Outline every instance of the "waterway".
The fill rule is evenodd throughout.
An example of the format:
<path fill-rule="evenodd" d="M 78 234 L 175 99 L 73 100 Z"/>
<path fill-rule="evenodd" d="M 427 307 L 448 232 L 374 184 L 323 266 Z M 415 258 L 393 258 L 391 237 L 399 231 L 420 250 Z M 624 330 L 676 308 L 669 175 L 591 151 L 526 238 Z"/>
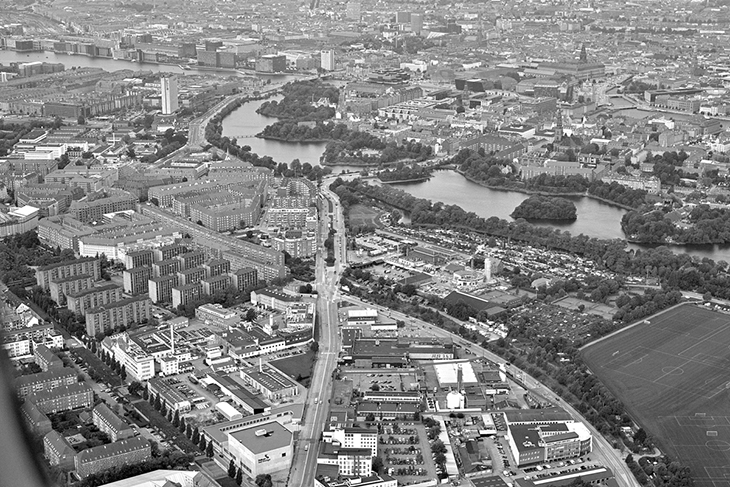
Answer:
<path fill-rule="evenodd" d="M 249 145 L 252 151 L 260 156 L 268 155 L 278 162 L 284 162 L 288 163 L 297 158 L 303 163 L 308 162 L 313 165 L 319 165 L 321 157 L 325 149 L 326 143 L 322 142 L 308 143 L 294 143 L 258 138 L 254 136 L 268 125 L 275 123 L 277 119 L 261 115 L 255 112 L 263 102 L 250 102 L 242 105 L 223 120 L 222 129 L 222 135 L 231 138 L 236 138 L 239 146 Z M 268 99 L 279 101 L 284 96 L 276 96 Z"/>
<path fill-rule="evenodd" d="M 68 70 L 74 67 L 93 68 L 100 68 L 110 72 L 126 69 L 137 71 L 151 71 L 157 73 L 171 73 L 181 75 L 206 75 L 235 76 L 251 76 L 233 71 L 195 70 L 197 69 L 184 70 L 178 66 L 152 63 L 135 62 L 119 59 L 92 57 L 81 55 L 70 55 L 65 53 L 43 52 L 33 52 L 25 53 L 8 50 L 0 50 L 0 64 L 34 62 L 63 63 Z M 297 76 L 281 74 L 273 75 L 257 74 L 260 78 L 281 80 L 286 82 L 296 80 Z"/>

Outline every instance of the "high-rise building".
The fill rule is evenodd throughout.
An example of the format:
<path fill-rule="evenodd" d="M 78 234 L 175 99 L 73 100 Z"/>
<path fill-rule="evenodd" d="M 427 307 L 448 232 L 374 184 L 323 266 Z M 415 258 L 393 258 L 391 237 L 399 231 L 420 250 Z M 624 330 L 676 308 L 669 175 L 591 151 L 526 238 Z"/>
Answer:
<path fill-rule="evenodd" d="M 162 114 L 167 115 L 171 114 L 177 111 L 179 107 L 178 102 L 178 96 L 177 79 L 174 77 L 164 77 L 160 79 L 161 87 L 161 98 Z"/>
<path fill-rule="evenodd" d="M 361 2 L 352 0 L 347 3 L 346 8 L 346 15 L 347 19 L 352 20 L 361 21 Z"/>
<path fill-rule="evenodd" d="M 321 53 L 321 66 L 323 70 L 330 71 L 335 71 L 335 55 L 334 50 L 322 50 Z"/>
<path fill-rule="evenodd" d="M 423 29 L 423 14 L 417 13 L 411 13 L 411 29 L 414 34 L 419 35 Z"/>

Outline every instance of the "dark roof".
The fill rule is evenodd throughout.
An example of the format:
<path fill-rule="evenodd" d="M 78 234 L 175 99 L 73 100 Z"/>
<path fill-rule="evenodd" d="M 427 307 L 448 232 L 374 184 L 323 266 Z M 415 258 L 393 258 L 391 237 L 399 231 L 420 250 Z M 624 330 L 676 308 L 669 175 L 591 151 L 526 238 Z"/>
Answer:
<path fill-rule="evenodd" d="M 84 463 L 93 462 L 105 458 L 107 458 L 131 452 L 150 448 L 149 441 L 141 436 L 135 437 L 83 450 L 77 454 L 77 459 L 80 464 Z"/>

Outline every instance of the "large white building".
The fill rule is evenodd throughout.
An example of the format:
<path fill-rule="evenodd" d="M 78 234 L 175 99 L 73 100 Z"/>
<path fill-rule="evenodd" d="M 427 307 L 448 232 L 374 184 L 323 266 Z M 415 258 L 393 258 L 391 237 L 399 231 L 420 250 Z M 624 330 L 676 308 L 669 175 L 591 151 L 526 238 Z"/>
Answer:
<path fill-rule="evenodd" d="M 161 97 L 162 115 L 168 115 L 177 111 L 179 107 L 178 100 L 178 96 L 177 79 L 174 77 L 162 77 L 160 81 L 161 83 Z"/>
<path fill-rule="evenodd" d="M 155 362 L 154 357 L 146 352 L 125 332 L 107 337 L 102 341 L 102 347 L 112 354 L 117 361 L 124 366 L 127 373 L 134 380 L 141 381 L 148 380 L 155 376 Z"/>
<path fill-rule="evenodd" d="M 288 469 L 290 466 L 293 454 L 293 434 L 276 421 L 271 421 L 266 423 L 253 425 L 253 426 L 228 433 L 228 449 L 236 465 L 241 467 L 248 476 L 254 478 L 258 475 L 272 473 Z"/>

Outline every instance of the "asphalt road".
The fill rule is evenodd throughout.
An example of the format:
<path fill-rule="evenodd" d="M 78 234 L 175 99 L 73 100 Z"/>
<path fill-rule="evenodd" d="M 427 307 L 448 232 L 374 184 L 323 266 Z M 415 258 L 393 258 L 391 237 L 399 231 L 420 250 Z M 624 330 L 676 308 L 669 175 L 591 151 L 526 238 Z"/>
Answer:
<path fill-rule="evenodd" d="M 304 418 L 292 461 L 288 484 L 300 486 L 313 485 L 317 465 L 316 461 L 319 439 L 329 411 L 328 401 L 332 392 L 332 374 L 336 367 L 340 346 L 338 323 L 338 292 L 337 287 L 341 272 L 347 264 L 337 258 L 335 267 L 327 267 L 323 258 L 327 255 L 320 251 L 317 257 L 316 270 L 315 274 L 318 293 L 317 307 L 319 319 L 319 350 L 312 375 L 312 379 L 305 404 Z M 335 256 L 345 255 L 344 219 L 338 199 L 328 191 L 323 191 L 325 197 L 332 201 L 334 210 L 332 214 L 327 211 L 321 212 L 320 225 L 321 242 L 325 239 L 329 231 L 330 216 L 339 235 L 335 240 Z M 328 205 L 324 202 L 323 208 L 328 210 Z"/>

